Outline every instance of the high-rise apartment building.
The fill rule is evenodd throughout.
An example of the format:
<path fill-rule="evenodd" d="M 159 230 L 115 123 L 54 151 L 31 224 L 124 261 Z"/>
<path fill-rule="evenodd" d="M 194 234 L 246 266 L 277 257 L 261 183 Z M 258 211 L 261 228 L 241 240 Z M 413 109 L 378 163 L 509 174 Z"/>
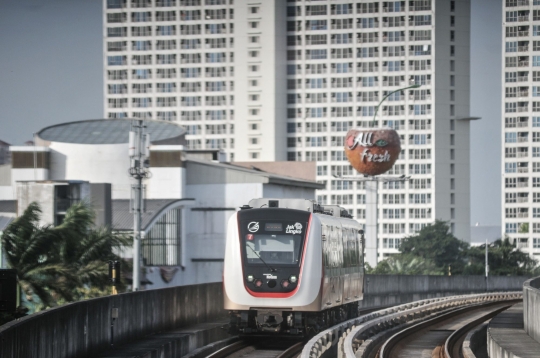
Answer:
<path fill-rule="evenodd" d="M 533 256 L 540 255 L 540 155 L 540 0 L 504 0 L 503 5 L 503 19 L 502 36 L 503 40 L 502 83 L 502 111 L 503 115 L 502 126 L 502 160 L 503 164 L 502 197 L 502 221 L 503 235 L 507 235 L 517 247 Z"/>
<path fill-rule="evenodd" d="M 360 221 L 365 220 L 365 184 L 339 179 L 353 173 L 344 155 L 343 140 L 347 130 L 353 127 L 369 128 L 377 105 L 389 92 L 420 83 L 420 88 L 394 93 L 381 105 L 376 126 L 388 126 L 397 130 L 402 140 L 402 154 L 389 174 L 411 176 L 409 182 L 379 183 L 379 259 L 396 252 L 401 239 L 437 219 L 448 220 L 455 235 L 462 240 L 469 240 L 469 90 L 470 4 L 468 0 L 359 1 L 354 0 L 104 0 L 105 115 L 110 118 L 131 117 L 178 121 L 188 129 L 189 149 L 222 148 L 234 161 L 317 161 L 318 180 L 327 184 L 317 195 L 321 203 L 338 204 L 346 208 Z"/>

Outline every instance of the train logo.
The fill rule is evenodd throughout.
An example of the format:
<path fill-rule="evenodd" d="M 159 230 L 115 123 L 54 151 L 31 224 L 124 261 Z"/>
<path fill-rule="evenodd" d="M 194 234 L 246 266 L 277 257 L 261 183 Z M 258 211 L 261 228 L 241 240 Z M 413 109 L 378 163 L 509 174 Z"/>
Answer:
<path fill-rule="evenodd" d="M 250 222 L 247 227 L 250 232 L 254 233 L 258 231 L 259 229 L 259 222 Z"/>
<path fill-rule="evenodd" d="M 286 233 L 289 234 L 301 234 L 302 232 L 302 224 L 297 222 L 293 225 L 288 225 L 286 229 Z"/>

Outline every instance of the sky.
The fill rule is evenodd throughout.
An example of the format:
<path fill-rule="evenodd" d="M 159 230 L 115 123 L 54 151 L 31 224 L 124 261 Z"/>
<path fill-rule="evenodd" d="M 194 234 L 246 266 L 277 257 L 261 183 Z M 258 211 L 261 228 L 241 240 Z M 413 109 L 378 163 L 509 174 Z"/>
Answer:
<path fill-rule="evenodd" d="M 32 138 L 33 133 L 47 126 L 65 122 L 103 117 L 103 57 L 102 0 L 0 0 L 0 136 L 0 140 L 19 145 Z M 483 119 L 471 122 L 471 225 L 501 225 L 501 48 L 502 0 L 471 0 L 471 116 L 479 116 Z"/>

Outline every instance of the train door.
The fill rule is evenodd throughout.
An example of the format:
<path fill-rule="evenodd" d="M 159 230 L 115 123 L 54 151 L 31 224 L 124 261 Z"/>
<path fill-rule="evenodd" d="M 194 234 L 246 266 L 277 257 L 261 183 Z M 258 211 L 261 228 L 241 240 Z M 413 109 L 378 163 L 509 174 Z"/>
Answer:
<path fill-rule="evenodd" d="M 323 223 L 321 226 L 322 235 L 323 259 L 324 263 L 322 289 L 322 296 L 321 309 L 324 309 L 333 306 L 332 295 L 332 284 L 331 280 L 332 264 L 331 232 L 330 226 Z"/>
<path fill-rule="evenodd" d="M 344 282 L 343 289 L 343 303 L 348 303 L 352 301 L 352 294 L 354 291 L 354 275 L 352 262 L 351 247 L 350 229 L 342 226 L 342 234 L 343 258 L 342 277 Z"/>
<path fill-rule="evenodd" d="M 364 256 L 365 244 L 363 230 L 355 230 L 356 234 L 355 235 L 356 240 L 358 249 L 357 256 L 358 257 L 359 277 L 358 283 L 359 287 L 358 290 L 359 298 L 363 298 L 364 288 L 364 281 L 365 275 L 364 262 L 365 254 Z"/>

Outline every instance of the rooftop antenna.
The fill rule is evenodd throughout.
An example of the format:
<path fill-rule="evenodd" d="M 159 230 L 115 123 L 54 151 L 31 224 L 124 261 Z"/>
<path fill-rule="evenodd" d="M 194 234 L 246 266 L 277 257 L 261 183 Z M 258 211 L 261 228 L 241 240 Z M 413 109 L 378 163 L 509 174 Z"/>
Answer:
<path fill-rule="evenodd" d="M 133 276 L 132 291 L 138 291 L 140 286 L 140 267 L 141 261 L 140 252 L 141 230 L 141 220 L 144 209 L 143 187 L 142 180 L 149 178 L 151 174 L 148 169 L 149 165 L 149 151 L 150 141 L 149 134 L 145 133 L 146 127 L 144 120 L 133 120 L 131 124 L 131 129 L 129 133 L 129 148 L 130 166 L 129 173 L 131 177 L 135 179 L 135 184 L 132 184 L 131 209 L 134 215 L 133 246 Z"/>

